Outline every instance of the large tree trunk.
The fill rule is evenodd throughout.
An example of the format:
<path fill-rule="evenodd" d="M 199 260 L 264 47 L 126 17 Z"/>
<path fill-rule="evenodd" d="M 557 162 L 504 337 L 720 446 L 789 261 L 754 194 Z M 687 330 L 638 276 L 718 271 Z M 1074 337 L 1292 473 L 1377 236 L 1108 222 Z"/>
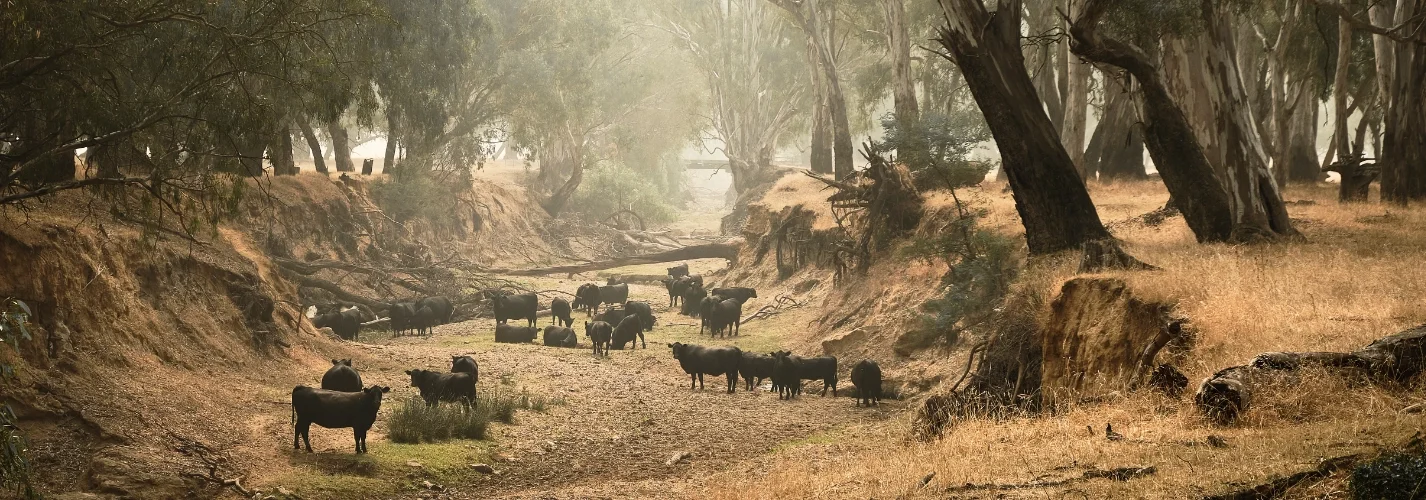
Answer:
<path fill-rule="evenodd" d="M 1391 71 L 1391 97 L 1386 102 L 1384 147 L 1378 163 L 1381 170 L 1382 199 L 1400 205 L 1426 198 L 1426 135 L 1421 132 L 1426 129 L 1426 92 L 1421 91 L 1426 83 L 1426 29 L 1404 29 L 1400 33 L 1415 33 L 1415 39 L 1406 43 L 1398 42 L 1394 48 L 1394 67 Z M 1426 9 L 1426 0 L 1398 0 L 1394 14 L 1394 26 L 1401 26 Z M 1426 21 L 1416 20 L 1418 24 Z"/>
<path fill-rule="evenodd" d="M 979 0 L 947 0 L 940 3 L 948 23 L 941 29 L 939 42 L 959 67 L 983 113 L 999 149 L 1024 227 L 1030 254 L 1044 254 L 1080 247 L 1086 242 L 1109 237 L 1068 155 L 1060 144 L 1053 125 L 1039 105 L 1040 100 L 1026 71 L 1020 44 L 1020 1 L 1002 0 L 994 16 L 990 15 Z"/>
<path fill-rule="evenodd" d="M 315 170 L 320 173 L 327 173 L 328 171 L 324 158 L 321 144 L 314 130 L 306 120 L 299 118 L 296 122 L 304 137 L 312 154 Z"/>
<path fill-rule="evenodd" d="M 889 51 L 893 55 L 894 77 L 893 92 L 894 108 L 898 119 L 903 125 L 913 123 L 919 120 L 919 112 L 911 70 L 910 38 L 905 15 L 905 0 L 885 0 Z"/>
<path fill-rule="evenodd" d="M 1233 234 L 1233 216 L 1227 194 L 1184 112 L 1170 95 L 1161 71 L 1142 50 L 1114 39 L 1101 37 L 1097 31 L 1098 24 L 1111 4 L 1108 0 L 1088 0 L 1081 16 L 1071 25 L 1072 45 L 1075 53 L 1090 60 L 1120 67 L 1132 74 L 1140 89 L 1144 143 L 1175 203 L 1199 242 L 1228 241 Z"/>
<path fill-rule="evenodd" d="M 268 148 L 268 156 L 271 162 L 274 175 L 296 175 L 298 171 L 293 156 L 293 145 L 291 132 L 286 121 L 280 121 L 273 131 Z"/>
<path fill-rule="evenodd" d="M 1296 20 L 1302 7 L 1300 3 L 1287 8 L 1279 25 L 1279 30 L 1275 38 L 1272 54 L 1267 63 L 1268 70 L 1271 74 L 1270 99 L 1272 104 L 1273 144 L 1272 152 L 1273 172 L 1279 185 L 1285 188 L 1290 179 L 1288 158 L 1290 154 L 1291 128 L 1291 119 L 1297 110 L 1296 105 L 1300 102 L 1296 94 L 1303 92 L 1302 82 L 1297 78 L 1290 79 L 1286 70 L 1289 40 L 1296 25 Z"/>
<path fill-rule="evenodd" d="M 1027 49 L 1031 56 L 1027 68 L 1035 84 L 1035 88 L 1042 101 L 1051 122 L 1057 127 L 1061 124 L 1064 118 L 1064 107 L 1061 100 L 1056 76 L 1058 43 L 1036 43 L 1028 45 Z M 1030 3 L 1029 8 L 1028 28 L 1031 35 L 1041 35 L 1059 27 L 1058 14 L 1056 7 L 1057 2 L 1053 0 L 1035 0 Z"/>
<path fill-rule="evenodd" d="M 1314 80 L 1309 80 L 1297 91 L 1297 102 L 1293 107 L 1289 120 L 1289 134 L 1286 149 L 1286 167 L 1289 181 L 1311 183 L 1323 180 L 1323 175 L 1317 154 L 1316 143 L 1318 127 L 1318 115 L 1317 87 Z"/>
<path fill-rule="evenodd" d="M 1226 155 L 1222 169 L 1233 212 L 1234 241 L 1251 241 L 1299 234 L 1292 225 L 1278 187 L 1268 167 L 1268 159 L 1258 132 L 1257 125 L 1237 64 L 1232 25 L 1235 17 L 1226 8 L 1216 6 L 1212 0 L 1203 0 L 1201 7 L 1207 27 L 1209 76 L 1215 84 L 1210 86 L 1216 119 Z"/>
<path fill-rule="evenodd" d="M 1338 19 L 1338 42 L 1333 87 L 1334 119 L 1333 140 L 1337 145 L 1338 156 L 1345 159 L 1351 156 L 1347 152 L 1351 151 L 1348 136 L 1348 120 L 1349 116 L 1347 96 L 1348 92 L 1347 75 L 1351 55 L 1352 27 L 1349 21 L 1345 19 Z"/>
<path fill-rule="evenodd" d="M 387 141 L 385 147 L 383 161 L 383 173 L 389 176 L 395 172 L 395 164 L 398 141 L 397 136 L 398 120 L 395 115 L 388 112 L 387 120 L 388 124 L 386 137 Z"/>
<path fill-rule="evenodd" d="M 815 99 L 812 116 L 810 161 L 811 170 L 816 173 L 826 175 L 834 175 L 832 151 L 832 135 L 830 131 L 830 115 L 828 111 L 829 104 L 824 74 L 817 63 L 816 47 L 809 38 L 808 45 L 808 57 L 811 62 L 812 77 L 814 85 Z"/>
<path fill-rule="evenodd" d="M 332 149 L 334 156 L 335 169 L 339 172 L 355 172 L 355 167 L 351 158 L 351 152 L 347 130 L 340 124 L 338 120 L 332 120 L 327 125 L 328 132 L 332 138 Z"/>

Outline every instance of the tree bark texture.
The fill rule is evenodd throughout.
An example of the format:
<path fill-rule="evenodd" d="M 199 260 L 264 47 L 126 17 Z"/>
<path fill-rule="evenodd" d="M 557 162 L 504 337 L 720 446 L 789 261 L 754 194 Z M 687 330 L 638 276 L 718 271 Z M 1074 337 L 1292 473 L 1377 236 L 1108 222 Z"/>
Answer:
<path fill-rule="evenodd" d="M 1218 6 L 1211 0 L 1203 0 L 1202 9 L 1207 31 L 1208 75 L 1214 84 L 1209 85 L 1219 136 L 1225 152 L 1224 179 L 1233 211 L 1234 241 L 1250 241 L 1297 235 L 1281 198 L 1279 189 L 1268 167 L 1268 159 L 1258 132 L 1256 119 L 1246 93 L 1236 59 L 1232 25 L 1239 20 L 1225 7 Z"/>
<path fill-rule="evenodd" d="M 885 0 L 889 50 L 893 56 L 894 74 L 893 99 L 897 119 L 904 124 L 914 123 L 919 120 L 919 111 L 911 69 L 910 37 L 905 14 L 905 0 Z"/>
<path fill-rule="evenodd" d="M 347 130 L 336 120 L 332 120 L 327 124 L 328 132 L 332 139 L 332 150 L 335 167 L 338 172 L 355 172 L 355 167 L 351 158 L 351 152 Z"/>
<path fill-rule="evenodd" d="M 1106 72 L 1104 80 L 1105 103 L 1103 113 L 1093 135 L 1100 143 L 1091 145 L 1086 152 L 1084 171 L 1092 175 L 1097 172 L 1101 182 L 1108 182 L 1119 180 L 1142 180 L 1148 178 L 1143 161 L 1144 145 L 1142 136 L 1138 126 L 1138 114 L 1132 93 L 1123 81 Z"/>
<path fill-rule="evenodd" d="M 1086 133 L 1091 66 L 1069 55 L 1068 41 L 1058 44 L 1063 47 L 1061 54 L 1066 59 L 1067 73 L 1067 83 L 1064 97 L 1065 105 L 1064 121 L 1060 128 L 1061 142 L 1080 174 L 1081 178 L 1087 181 L 1088 177 L 1084 164 L 1085 137 Z M 1069 10 L 1071 18 L 1077 15 L 1081 0 L 1069 0 Z"/>
<path fill-rule="evenodd" d="M 1039 105 L 1040 100 L 1026 71 L 1020 44 L 1020 1 L 1001 0 L 994 15 L 989 14 L 979 0 L 948 0 L 941 3 L 948 24 L 941 28 L 939 41 L 958 66 L 978 104 L 997 143 L 1023 225 L 1031 254 L 1044 254 L 1081 247 L 1085 242 L 1109 237 L 1051 122 Z"/>
<path fill-rule="evenodd" d="M 1391 72 L 1391 91 L 1385 114 L 1385 133 L 1383 149 L 1378 162 L 1381 169 L 1382 200 L 1401 205 L 1426 199 L 1426 132 L 1426 93 L 1422 90 L 1426 84 L 1426 31 L 1419 28 L 1426 20 L 1416 19 L 1415 28 L 1403 30 L 1404 33 L 1414 33 L 1415 38 L 1408 42 L 1397 42 L 1394 48 L 1394 67 Z M 1394 14 L 1395 25 L 1403 25 L 1426 10 L 1426 0 L 1398 0 Z"/>
<path fill-rule="evenodd" d="M 810 162 L 812 171 L 819 174 L 830 175 L 834 174 L 832 151 L 832 135 L 830 131 L 830 116 L 828 110 L 829 101 L 825 81 L 825 76 L 816 63 L 817 59 L 815 53 L 817 49 L 809 38 L 808 43 L 808 56 L 812 73 L 815 97 L 812 116 Z"/>
<path fill-rule="evenodd" d="M 556 152 L 553 159 L 555 163 L 564 165 L 569 172 L 568 176 L 542 205 L 546 212 L 552 216 L 556 216 L 563 211 L 582 181 L 584 166 L 584 159 L 583 138 L 570 133 L 566 137 L 557 141 Z M 545 170 L 543 160 L 541 171 Z"/>
<path fill-rule="evenodd" d="M 1034 80 L 1037 93 L 1041 98 L 1052 124 L 1058 127 L 1063 121 L 1065 112 L 1056 76 L 1058 44 L 1048 43 L 1039 43 L 1031 46 L 1035 56 L 1027 67 Z M 1032 4 L 1029 24 L 1030 34 L 1035 35 L 1045 33 L 1058 26 L 1056 2 L 1051 0 L 1042 0 Z"/>
<path fill-rule="evenodd" d="M 304 137 L 311 151 L 315 169 L 319 173 L 327 173 L 328 171 L 323 154 L 321 144 L 314 130 L 306 120 L 298 119 L 296 122 Z"/>
<path fill-rule="evenodd" d="M 1141 119 L 1144 142 L 1171 196 L 1198 241 L 1203 242 L 1228 241 L 1233 233 L 1233 216 L 1227 194 L 1184 112 L 1171 96 L 1162 72 L 1140 48 L 1101 35 L 1097 32 L 1098 24 L 1112 3 L 1107 0 L 1087 0 L 1081 17 L 1075 20 L 1070 30 L 1072 47 L 1075 53 L 1090 60 L 1119 67 L 1128 71 L 1140 88 Z"/>
<path fill-rule="evenodd" d="M 828 11 L 835 13 L 835 9 L 823 9 L 822 4 L 831 0 L 803 0 L 799 2 L 788 0 L 771 0 L 774 4 L 791 14 L 813 45 L 816 59 L 809 61 L 823 72 L 828 115 L 831 121 L 833 140 L 833 161 L 835 178 L 839 180 L 847 178 L 853 173 L 854 147 L 851 137 L 845 97 L 840 85 L 833 38 L 835 31 L 832 19 L 827 17 Z"/>

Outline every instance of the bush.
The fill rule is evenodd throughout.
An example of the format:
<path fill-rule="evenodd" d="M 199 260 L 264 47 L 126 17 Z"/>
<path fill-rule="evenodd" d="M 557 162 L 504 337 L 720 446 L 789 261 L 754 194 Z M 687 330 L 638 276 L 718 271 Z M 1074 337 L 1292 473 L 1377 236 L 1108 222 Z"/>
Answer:
<path fill-rule="evenodd" d="M 486 438 L 490 422 L 512 423 L 515 409 L 519 403 L 515 398 L 506 394 L 497 387 L 479 395 L 477 403 L 473 409 L 468 410 L 462 405 L 454 403 L 444 403 L 430 407 L 418 396 L 412 396 L 402 401 L 388 419 L 388 435 L 393 442 L 404 443 L 440 442 L 452 439 L 470 439 L 477 440 Z"/>
<path fill-rule="evenodd" d="M 950 269 L 942 278 L 940 296 L 924 302 L 921 306 L 925 321 L 919 335 L 909 336 L 906 341 L 910 347 L 924 347 L 939 342 L 949 345 L 956 343 L 962 331 L 985 323 L 993 318 L 997 306 L 1001 305 L 1015 278 L 1017 261 L 1016 250 L 1018 246 L 1014 240 L 991 230 L 979 227 L 978 222 L 986 213 L 983 209 L 971 209 L 957 200 L 958 215 L 955 220 L 938 234 L 917 240 L 907 250 L 914 255 L 928 259 L 943 259 Z"/>
<path fill-rule="evenodd" d="M 913 124 L 901 124 L 891 113 L 882 119 L 885 138 L 878 148 L 881 152 L 895 151 L 897 162 L 905 165 L 911 172 L 918 189 L 952 189 L 976 185 L 982 182 L 992 166 L 985 162 L 973 162 L 968 159 L 969 153 L 980 143 L 991 137 L 983 121 L 974 113 L 957 113 L 954 117 L 929 112 Z"/>
<path fill-rule="evenodd" d="M 18 424 L 18 420 L 12 409 L 7 405 L 0 404 L 0 491 L 10 491 L 30 500 L 40 496 L 31 483 L 31 466 L 26 457 L 28 450 L 28 442 Z M 28 328 L 31 311 L 23 301 L 7 298 L 0 301 L 0 342 L 18 351 L 18 342 L 31 339 Z M 12 367 L 0 362 L 0 382 L 7 382 L 15 376 Z"/>
<path fill-rule="evenodd" d="M 663 193 L 659 191 L 657 184 L 649 179 L 649 175 L 612 162 L 601 162 L 586 171 L 586 176 L 571 201 L 570 210 L 583 213 L 587 219 L 600 220 L 620 210 L 627 209 L 641 215 L 647 224 L 674 221 L 676 210 Z"/>
<path fill-rule="evenodd" d="M 1418 451 L 1414 453 L 1391 453 L 1361 465 L 1353 471 L 1350 481 L 1350 490 L 1354 499 L 1419 499 L 1426 495 L 1426 454 Z"/>

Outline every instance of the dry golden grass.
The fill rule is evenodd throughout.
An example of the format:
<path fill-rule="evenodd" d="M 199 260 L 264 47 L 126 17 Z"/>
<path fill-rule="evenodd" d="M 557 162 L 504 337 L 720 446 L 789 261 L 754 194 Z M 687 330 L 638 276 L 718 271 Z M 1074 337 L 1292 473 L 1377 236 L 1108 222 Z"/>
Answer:
<path fill-rule="evenodd" d="M 705 494 L 712 498 L 782 498 L 993 497 L 1182 498 L 1230 491 L 1310 468 L 1321 459 L 1397 446 L 1424 425 L 1419 415 L 1402 414 L 1399 409 L 1426 398 L 1426 389 L 1389 390 L 1310 372 L 1280 379 L 1260 389 L 1244 421 L 1232 427 L 1216 427 L 1201 418 L 1188 397 L 1174 401 L 1154 394 L 1128 394 L 1100 404 L 1072 407 L 1057 415 L 1005 421 L 963 421 L 932 443 L 911 442 L 906 425 L 850 429 L 833 444 L 805 443 L 780 450 L 757 478 L 731 473 L 712 479 Z M 1196 243 L 1180 217 L 1151 228 L 1130 219 L 1161 206 L 1168 194 L 1153 182 L 1090 187 L 1101 218 L 1131 253 L 1163 271 L 1119 273 L 1141 297 L 1176 303 L 1178 312 L 1190 320 L 1197 341 L 1183 368 L 1191 378 L 1191 388 L 1218 368 L 1243 363 L 1262 351 L 1350 350 L 1426 320 L 1426 210 L 1336 203 L 1334 187 L 1291 188 L 1286 194 L 1290 211 L 1306 241 L 1247 246 Z M 1012 233 L 1019 233 L 1012 200 L 999 184 L 964 192 L 992 211 L 985 224 Z M 965 488 L 966 483 L 1010 485 L 1078 478 L 1089 469 L 1154 466 L 1155 474 L 1126 481 L 1104 479 L 1074 480 L 1058 486 L 1017 489 Z M 1043 286 L 1050 295 L 1074 272 L 1073 259 L 1058 257 L 1032 262 L 1033 286 Z M 1343 497 L 1346 484 L 1338 477 L 1290 492 L 1297 498 Z M 1109 442 L 1103 432 L 1109 422 L 1128 439 Z M 1204 444 L 1210 433 L 1227 439 L 1227 449 Z M 931 205 L 949 203 L 947 196 L 933 195 Z M 935 477 L 923 488 L 920 480 L 934 471 Z"/>

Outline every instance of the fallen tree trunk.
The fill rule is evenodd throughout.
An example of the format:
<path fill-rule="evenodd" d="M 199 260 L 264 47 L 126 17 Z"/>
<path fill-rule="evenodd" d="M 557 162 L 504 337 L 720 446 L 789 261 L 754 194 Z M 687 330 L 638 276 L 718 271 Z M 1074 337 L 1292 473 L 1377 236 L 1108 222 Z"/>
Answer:
<path fill-rule="evenodd" d="M 1363 375 L 1379 383 L 1396 384 L 1408 384 L 1426 369 L 1426 325 L 1421 325 L 1377 340 L 1359 350 L 1347 353 L 1323 352 L 1277 352 L 1260 354 L 1249 364 L 1225 368 L 1204 380 L 1195 397 L 1195 403 L 1203 413 L 1221 424 L 1234 422 L 1249 409 L 1256 380 L 1265 375 L 1275 372 L 1295 371 L 1303 367 L 1310 366 L 1325 368 L 1337 373 Z"/>
<path fill-rule="evenodd" d="M 310 262 L 305 262 L 276 257 L 270 259 L 284 270 L 304 276 L 310 276 L 324 270 L 331 269 L 384 277 L 391 282 L 413 292 L 429 296 L 440 294 L 429 287 L 417 282 L 395 276 L 393 272 L 413 273 L 416 269 L 385 270 L 334 260 L 322 260 Z"/>
<path fill-rule="evenodd" d="M 740 238 L 728 242 L 689 246 L 667 251 L 650 254 L 618 258 L 610 260 L 569 265 L 517 270 L 513 269 L 494 269 L 486 270 L 487 273 L 515 276 L 533 276 L 553 274 L 571 274 L 596 271 L 626 266 L 711 258 L 721 258 L 735 261 L 743 243 Z"/>
<path fill-rule="evenodd" d="M 328 281 L 310 277 L 293 272 L 288 272 L 287 275 L 301 286 L 317 288 L 331 292 L 334 296 L 343 301 L 365 305 L 374 309 L 385 309 L 390 306 L 386 303 L 378 301 L 350 293 L 334 283 Z"/>

